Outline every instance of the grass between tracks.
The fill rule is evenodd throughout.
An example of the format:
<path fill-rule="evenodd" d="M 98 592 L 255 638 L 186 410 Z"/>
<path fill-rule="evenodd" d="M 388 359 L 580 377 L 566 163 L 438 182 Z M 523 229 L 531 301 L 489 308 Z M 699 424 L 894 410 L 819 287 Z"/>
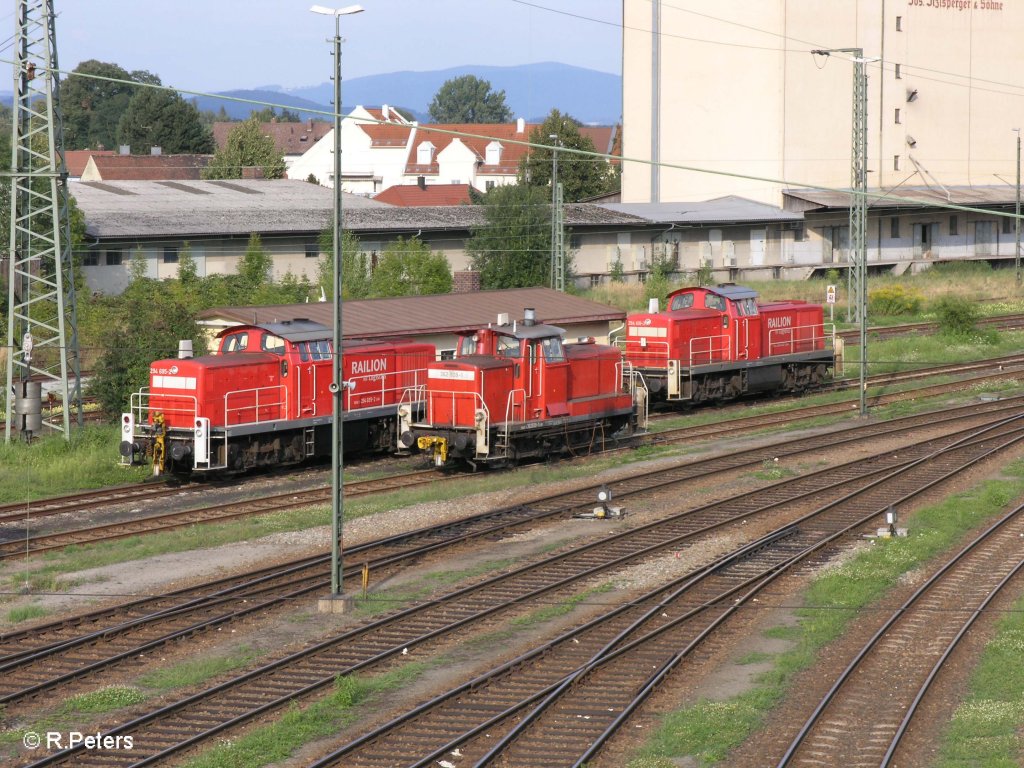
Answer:
<path fill-rule="evenodd" d="M 965 699 L 957 709 L 942 741 L 936 768 L 1008 768 L 1019 765 L 1023 745 L 1020 734 L 1024 717 L 1024 598 L 999 622 L 996 636 L 987 647 L 973 676 Z"/>
<path fill-rule="evenodd" d="M 728 764 L 728 754 L 762 725 L 772 709 L 781 702 L 798 674 L 812 665 L 819 650 L 840 636 L 856 613 L 880 598 L 906 573 L 956 544 L 967 532 L 1009 508 L 1010 503 L 1024 495 L 1024 461 L 1017 461 L 1003 469 L 1004 478 L 985 482 L 971 490 L 951 497 L 942 503 L 920 511 L 905 521 L 911 533 L 906 539 L 876 539 L 870 549 L 822 574 L 806 591 L 797 626 L 773 628 L 768 635 L 789 640 L 791 649 L 773 656 L 773 668 L 759 676 L 750 690 L 728 700 L 703 700 L 665 717 L 659 730 L 628 764 L 628 768 L 673 768 L 682 756 L 693 756 L 701 765 Z M 960 708 L 944 750 L 948 766 L 991 767 L 1016 764 L 1021 746 L 1018 732 L 1024 722 L 1024 620 L 1018 613 L 1006 618 L 1001 641 L 994 643 L 975 678 L 979 693 Z M 992 756 L 979 763 L 976 757 L 982 748 Z"/>
<path fill-rule="evenodd" d="M 336 681 L 334 689 L 327 697 L 305 707 L 293 703 L 285 713 L 272 724 L 236 739 L 226 741 L 185 764 L 185 768 L 247 768 L 266 765 L 286 758 L 297 749 L 312 740 L 334 734 L 361 715 L 363 706 L 376 696 L 409 684 L 426 671 L 430 664 L 418 662 L 410 662 L 386 674 L 372 679 L 360 677 L 342 677 Z M 435 659 L 432 664 L 444 663 Z"/>

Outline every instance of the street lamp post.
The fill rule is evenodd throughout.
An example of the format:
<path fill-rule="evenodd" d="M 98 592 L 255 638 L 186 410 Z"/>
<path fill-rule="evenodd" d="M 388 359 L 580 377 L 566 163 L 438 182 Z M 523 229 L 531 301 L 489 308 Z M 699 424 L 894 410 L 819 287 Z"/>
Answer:
<path fill-rule="evenodd" d="M 342 525 L 344 504 L 343 483 L 343 429 L 342 410 L 345 388 L 343 380 L 342 351 L 343 342 L 342 303 L 343 272 L 341 247 L 342 227 L 341 118 L 341 51 L 340 16 L 363 12 L 359 4 L 336 9 L 315 5 L 310 8 L 313 13 L 335 16 L 335 34 L 333 40 L 334 72 L 334 153 L 333 258 L 333 377 L 331 387 L 333 398 L 332 427 L 332 554 L 331 597 L 320 602 L 320 609 L 325 612 L 343 612 L 346 605 L 343 589 Z"/>

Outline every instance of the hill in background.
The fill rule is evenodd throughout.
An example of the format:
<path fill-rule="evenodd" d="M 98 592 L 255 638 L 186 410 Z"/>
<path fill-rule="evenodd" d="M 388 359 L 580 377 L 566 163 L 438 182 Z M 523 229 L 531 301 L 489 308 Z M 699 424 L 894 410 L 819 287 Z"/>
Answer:
<path fill-rule="evenodd" d="M 345 113 L 356 105 L 377 106 L 385 104 L 401 108 L 421 122 L 429 122 L 428 105 L 445 81 L 466 75 L 472 75 L 490 82 L 493 90 L 505 90 L 506 103 L 516 118 L 522 117 L 531 122 L 541 122 L 554 107 L 586 124 L 616 124 L 622 120 L 622 82 L 620 76 L 558 63 L 539 63 L 512 67 L 468 66 L 425 72 L 404 71 L 343 80 L 342 102 Z M 287 89 L 276 86 L 266 86 L 256 89 L 237 89 L 217 93 L 235 100 L 220 99 L 213 96 L 196 97 L 186 95 L 200 110 L 218 112 L 222 105 L 230 118 L 241 119 L 268 104 L 284 106 L 304 118 L 330 120 L 332 115 L 333 84 L 329 81 L 313 86 Z M 11 106 L 13 93 L 0 91 L 0 103 Z"/>

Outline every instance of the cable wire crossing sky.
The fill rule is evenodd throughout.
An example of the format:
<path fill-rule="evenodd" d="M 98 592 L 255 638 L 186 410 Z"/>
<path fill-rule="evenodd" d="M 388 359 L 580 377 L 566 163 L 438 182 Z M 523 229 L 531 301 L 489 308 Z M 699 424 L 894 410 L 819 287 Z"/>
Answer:
<path fill-rule="evenodd" d="M 333 36 L 333 23 L 310 11 L 310 0 L 159 0 L 141 5 L 123 0 L 55 0 L 59 63 L 64 70 L 72 70 L 83 61 L 93 59 L 116 64 L 129 71 L 146 70 L 160 77 L 165 86 L 208 92 L 276 86 L 285 90 L 324 83 L 331 72 L 329 37 Z M 507 66 L 543 62 L 558 62 L 618 75 L 621 71 L 622 0 L 362 0 L 363 14 L 341 17 L 345 79 L 402 71 L 430 71 L 470 65 Z M 5 17 L 13 34 L 13 13 Z"/>

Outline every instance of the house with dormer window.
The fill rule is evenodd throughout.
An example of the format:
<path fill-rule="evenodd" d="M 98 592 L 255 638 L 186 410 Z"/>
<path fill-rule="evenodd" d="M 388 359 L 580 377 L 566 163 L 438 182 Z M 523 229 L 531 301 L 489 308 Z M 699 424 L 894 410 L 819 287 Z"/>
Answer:
<path fill-rule="evenodd" d="M 482 192 L 496 186 L 516 183 L 520 160 L 531 150 L 528 145 L 530 133 L 537 126 L 522 119 L 506 124 L 421 124 L 407 121 L 386 105 L 378 109 L 359 106 L 343 119 L 341 132 L 342 164 L 342 187 L 345 192 L 371 196 L 391 187 L 414 185 L 468 185 Z M 324 186 L 333 187 L 333 131 L 288 169 L 288 178 L 305 179 L 312 175 Z M 581 134 L 590 137 L 598 152 L 614 154 L 618 145 L 618 126 L 580 128 Z"/>

